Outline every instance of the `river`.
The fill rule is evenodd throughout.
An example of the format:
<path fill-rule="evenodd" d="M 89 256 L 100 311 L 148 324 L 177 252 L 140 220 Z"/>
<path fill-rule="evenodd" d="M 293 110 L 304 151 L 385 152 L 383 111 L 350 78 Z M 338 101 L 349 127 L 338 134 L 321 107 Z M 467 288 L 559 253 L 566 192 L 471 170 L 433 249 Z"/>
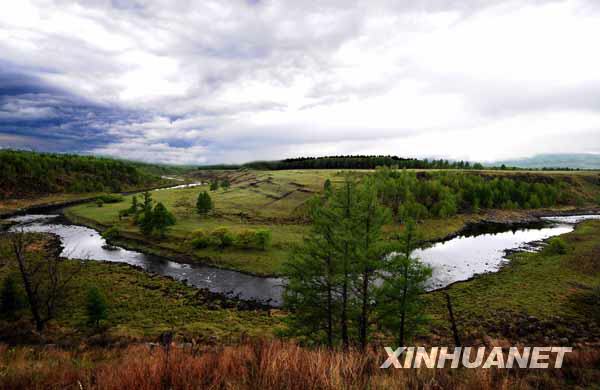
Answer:
<path fill-rule="evenodd" d="M 73 259 L 97 260 L 128 263 L 158 274 L 169 276 L 187 283 L 192 286 L 226 294 L 248 300 L 258 300 L 276 306 L 280 306 L 283 287 L 283 280 L 279 278 L 268 278 L 249 275 L 243 273 L 206 266 L 177 263 L 163 258 L 117 247 L 108 250 L 105 241 L 96 230 L 83 226 L 72 224 L 59 214 L 29 214 L 11 218 L 16 224 L 10 229 L 31 232 L 49 232 L 59 236 L 63 247 L 62 256 Z M 414 255 L 432 266 L 433 274 L 429 284 L 430 290 L 444 287 L 455 282 L 468 279 L 478 274 L 496 271 L 507 262 L 506 255 L 507 251 L 519 250 L 532 251 L 540 247 L 535 243 L 573 230 L 576 223 L 586 219 L 600 219 L 600 215 L 583 215 L 564 217 L 546 217 L 542 223 L 518 228 L 496 227 L 491 231 L 485 227 L 469 231 L 450 239 L 436 243 L 427 248 L 415 250 Z"/>

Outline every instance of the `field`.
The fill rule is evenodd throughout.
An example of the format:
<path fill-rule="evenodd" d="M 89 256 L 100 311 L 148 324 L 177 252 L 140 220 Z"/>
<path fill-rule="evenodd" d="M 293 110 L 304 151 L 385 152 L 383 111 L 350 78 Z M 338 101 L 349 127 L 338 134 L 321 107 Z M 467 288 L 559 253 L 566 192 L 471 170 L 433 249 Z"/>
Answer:
<path fill-rule="evenodd" d="M 282 263 L 288 258 L 292 247 L 301 241 L 308 228 L 306 216 L 306 202 L 312 196 L 321 192 L 326 179 L 330 179 L 334 186 L 343 180 L 345 173 L 335 170 L 253 171 L 229 171 L 197 172 L 193 179 L 207 184 L 198 187 L 156 191 L 152 192 L 153 199 L 163 203 L 177 217 L 177 223 L 170 231 L 167 238 L 162 240 L 144 238 L 129 219 L 119 220 L 118 212 L 129 207 L 131 196 L 126 197 L 123 202 L 98 207 L 94 204 L 84 204 L 68 208 L 65 214 L 72 220 L 101 229 L 116 225 L 129 246 L 173 257 L 186 262 L 198 262 L 260 275 L 276 275 L 280 273 Z M 232 248 L 218 249 L 211 248 L 193 249 L 186 240 L 190 237 L 190 233 L 197 229 L 212 230 L 219 227 L 225 227 L 234 233 L 247 229 L 267 228 L 272 232 L 272 245 L 267 251 Z M 425 240 L 440 239 L 458 231 L 470 222 L 489 219 L 509 222 L 528 218 L 532 212 L 525 210 L 486 210 L 476 214 L 461 214 L 447 218 L 429 218 L 422 221 L 419 226 Z M 596 172 L 553 172 L 483 171 L 482 175 L 519 177 L 526 181 L 535 176 L 554 177 L 567 180 L 573 192 L 592 200 L 599 188 L 590 183 L 598 176 Z M 215 205 L 215 213 L 207 217 L 199 216 L 195 210 L 196 198 L 201 191 L 208 191 Z M 229 178 L 232 187 L 210 192 L 208 182 L 212 178 Z M 403 229 L 399 224 L 393 224 L 386 227 L 388 234 Z M 371 171 L 352 171 L 357 175 L 365 175 Z M 562 209 L 574 209 L 573 205 Z M 584 202 L 581 206 L 590 205 Z"/>
<path fill-rule="evenodd" d="M 108 318 L 102 323 L 104 331 L 100 332 L 105 342 L 116 342 L 122 339 L 128 342 L 146 339 L 154 339 L 164 332 L 176 329 L 180 337 L 193 337 L 199 340 L 226 341 L 238 340 L 242 335 L 251 336 L 271 334 L 278 324 L 278 314 L 262 310 L 238 310 L 235 302 L 216 298 L 169 278 L 150 274 L 127 265 L 94 261 L 85 261 L 70 288 L 68 304 L 61 310 L 44 335 L 45 341 L 69 345 L 74 345 L 96 334 L 88 325 L 85 310 L 86 295 L 90 287 L 97 287 L 106 297 L 108 308 Z M 39 337 L 32 329 L 31 323 L 28 319 L 17 326 L 10 322 L 0 321 L 0 338 L 26 342 L 39 342 Z M 42 235 L 30 256 L 50 256 L 57 241 Z M 9 244 L 5 237 L 0 237 L 0 257 L 4 260 L 11 257 Z M 16 265 L 0 266 L 0 280 L 8 274 L 17 272 Z M 67 268 L 78 267 L 79 261 L 65 259 Z"/>

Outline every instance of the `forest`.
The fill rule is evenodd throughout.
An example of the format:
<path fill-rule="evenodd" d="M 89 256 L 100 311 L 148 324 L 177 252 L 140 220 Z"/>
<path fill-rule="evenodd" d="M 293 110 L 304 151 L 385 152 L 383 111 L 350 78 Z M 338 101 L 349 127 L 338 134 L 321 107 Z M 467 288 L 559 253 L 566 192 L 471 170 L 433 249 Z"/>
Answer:
<path fill-rule="evenodd" d="M 150 185 L 158 181 L 159 177 L 140 169 L 141 164 L 105 158 L 64 154 L 40 153 L 10 150 L 0 150 L 0 199 L 19 198 L 33 195 L 68 192 L 73 193 L 98 192 L 117 192 L 130 188 Z"/>
<path fill-rule="evenodd" d="M 429 217 L 438 217 L 445 218 L 461 212 L 478 212 L 483 209 L 532 209 L 576 202 L 580 199 L 573 199 L 574 194 L 567 190 L 567 182 L 541 176 L 526 178 L 489 176 L 465 173 L 447 172 L 413 172 L 383 168 L 377 170 L 372 178 L 375 182 L 381 202 L 392 210 L 394 217 L 401 221 L 407 218 L 421 219 Z"/>
<path fill-rule="evenodd" d="M 463 161 L 451 161 L 442 159 L 438 160 L 403 158 L 396 156 L 347 155 L 346 156 L 305 157 L 291 158 L 282 160 L 266 161 L 256 161 L 247 163 L 240 165 L 215 165 L 198 167 L 201 169 L 235 169 L 244 168 L 262 170 L 314 169 L 374 169 L 378 167 L 389 167 L 415 169 L 483 169 L 482 164 Z"/>

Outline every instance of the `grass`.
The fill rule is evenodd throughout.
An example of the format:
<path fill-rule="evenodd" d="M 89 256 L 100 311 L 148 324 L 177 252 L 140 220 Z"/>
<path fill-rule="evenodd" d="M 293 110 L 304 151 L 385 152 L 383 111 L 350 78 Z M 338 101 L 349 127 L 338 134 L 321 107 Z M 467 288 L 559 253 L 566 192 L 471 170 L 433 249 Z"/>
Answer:
<path fill-rule="evenodd" d="M 343 180 L 343 172 L 335 170 L 302 170 L 258 171 L 243 170 L 235 171 L 200 172 L 198 180 L 205 182 L 214 177 L 228 178 L 232 184 L 228 190 L 209 191 L 208 184 L 197 187 L 156 191 L 152 192 L 153 199 L 162 203 L 175 214 L 177 221 L 165 240 L 145 239 L 129 219 L 119 220 L 118 212 L 129 207 L 132 196 L 126 196 L 123 202 L 98 207 L 94 204 L 84 204 L 71 207 L 66 210 L 66 215 L 73 220 L 102 230 L 114 225 L 122 232 L 127 246 L 172 257 L 185 262 L 197 262 L 264 276 L 280 274 L 283 262 L 289 258 L 291 248 L 300 242 L 309 228 L 305 216 L 307 200 L 322 190 L 325 180 L 330 179 L 334 185 Z M 272 230 L 272 246 L 267 251 L 232 248 L 221 250 L 212 248 L 194 249 L 186 242 L 191 232 L 197 229 L 211 230 L 223 226 L 235 233 L 248 228 L 253 229 L 266 228 Z M 444 219 L 427 219 L 419 225 L 425 240 L 436 240 L 457 232 L 467 224 L 489 217 L 489 213 L 460 215 Z M 593 183 L 596 179 L 593 172 L 575 172 L 569 179 L 582 194 L 598 190 Z M 195 210 L 196 198 L 201 191 L 208 191 L 215 205 L 215 212 L 209 217 L 199 216 Z M 564 172 L 483 171 L 486 175 L 540 175 L 564 177 Z M 499 220 L 519 219 L 526 213 L 522 210 L 512 211 L 494 211 L 493 218 Z M 398 232 L 403 228 L 400 224 L 393 224 L 385 228 L 388 233 Z M 360 176 L 370 171 L 353 171 Z"/>
<path fill-rule="evenodd" d="M 380 369 L 379 365 L 386 359 L 382 348 L 364 353 L 353 351 L 344 352 L 302 348 L 292 343 L 269 340 L 252 340 L 241 344 L 230 346 L 193 346 L 186 348 L 173 346 L 168 350 L 141 345 L 133 345 L 123 349 L 85 349 L 73 350 L 30 348 L 0 346 L 0 387 L 14 389 L 50 388 L 73 389 L 282 389 L 368 389 L 398 388 L 433 389 L 544 389 L 589 388 L 596 386 L 600 380 L 599 370 L 589 369 L 600 364 L 600 353 L 596 350 L 577 351 L 566 355 L 562 370 L 474 369 Z"/>
<path fill-rule="evenodd" d="M 94 199 L 100 193 L 85 193 L 81 194 L 71 193 L 62 193 L 60 194 L 53 194 L 34 198 L 16 199 L 0 200 L 0 217 L 23 209 L 40 206 L 46 206 L 57 205 L 70 202 L 90 199 Z"/>
<path fill-rule="evenodd" d="M 67 303 L 58 314 L 49 331 L 51 336 L 55 330 L 59 339 L 64 339 L 66 334 L 72 334 L 75 338 L 88 336 L 87 317 L 85 311 L 86 294 L 90 286 L 95 286 L 105 295 L 108 303 L 108 318 L 103 324 L 108 330 L 108 335 L 112 337 L 121 336 L 136 339 L 154 338 L 162 332 L 176 329 L 180 335 L 192 334 L 196 337 L 223 340 L 237 339 L 242 335 L 269 335 L 277 326 L 279 320 L 276 312 L 240 310 L 228 308 L 207 302 L 197 295 L 198 290 L 166 277 L 154 275 L 125 264 L 91 261 L 84 261 L 82 268 L 73 282 Z M 48 242 L 46 237 L 38 244 L 30 256 L 48 256 L 46 246 Z M 6 239 L 1 239 L 0 244 L 0 253 L 4 254 L 3 258 L 11 258 Z M 0 267 L 0 279 L 10 272 L 16 272 L 16 264 Z M 67 267 L 75 267 L 80 262 L 73 260 L 64 260 Z M 9 328 L 15 325 L 3 324 Z M 24 310 L 23 314 L 27 317 L 28 313 Z"/>
<path fill-rule="evenodd" d="M 519 319 L 530 325 L 532 316 L 538 321 L 563 325 L 572 329 L 577 323 L 583 327 L 574 333 L 561 335 L 557 326 L 546 328 L 530 329 L 525 333 L 532 339 L 555 335 L 557 339 L 568 335 L 570 342 L 583 341 L 587 338 L 600 338 L 600 316 L 593 317 L 591 313 L 598 312 L 597 302 L 593 304 L 586 303 L 586 296 L 600 285 L 600 221 L 587 221 L 582 223 L 572 232 L 560 237 L 566 244 L 566 254 L 556 253 L 550 246 L 538 253 L 518 253 L 510 256 L 511 262 L 498 272 L 482 275 L 472 280 L 452 285 L 449 289 L 428 294 L 429 304 L 429 312 L 433 314 L 434 324 L 443 327 L 445 334 L 449 334 L 445 302 L 443 294 L 447 292 L 451 295 L 455 312 L 465 332 L 480 332 L 523 340 L 518 333 L 514 333 L 514 322 Z"/>

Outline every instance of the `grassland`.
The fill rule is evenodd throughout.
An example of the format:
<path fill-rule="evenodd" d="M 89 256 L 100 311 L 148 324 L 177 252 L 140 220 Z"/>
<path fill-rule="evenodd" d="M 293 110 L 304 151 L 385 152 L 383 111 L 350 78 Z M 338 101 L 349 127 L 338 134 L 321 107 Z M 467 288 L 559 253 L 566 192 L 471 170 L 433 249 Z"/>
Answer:
<path fill-rule="evenodd" d="M 73 260 L 64 260 L 64 267 L 71 268 L 82 266 L 69 288 L 68 300 L 48 329 L 45 333 L 46 340 L 56 338 L 55 342 L 68 343 L 72 339 L 77 341 L 94 333 L 88 325 L 85 310 L 86 295 L 90 287 L 95 286 L 105 295 L 108 306 L 108 317 L 102 324 L 105 331 L 103 336 L 113 339 L 123 337 L 130 341 L 134 340 L 155 338 L 162 332 L 176 330 L 180 336 L 191 335 L 198 339 L 219 341 L 236 340 L 243 335 L 254 336 L 259 335 L 264 336 L 272 333 L 279 321 L 276 313 L 262 310 L 238 310 L 234 301 L 211 297 L 211 295 L 166 277 L 151 274 L 128 265 L 94 261 L 81 262 Z M 32 326 L 28 320 L 15 327 L 15 323 L 0 321 L 0 336 L 14 340 L 25 339 Z M 29 252 L 29 256 L 51 256 L 57 241 L 49 236 L 39 235 L 39 239 Z M 3 260 L 11 258 L 9 244 L 6 237 L 0 237 L 0 256 Z M 17 272 L 16 264 L 10 262 L 0 268 L 0 280 L 8 274 Z M 24 319 L 29 317 L 27 310 L 23 310 Z M 19 335 L 20 331 L 27 332 Z"/>
<path fill-rule="evenodd" d="M 429 304 L 428 312 L 433 315 L 433 327 L 440 326 L 442 335 L 449 338 L 450 332 L 444 294 L 449 293 L 452 299 L 455 313 L 465 335 L 480 339 L 482 335 L 493 335 L 515 341 L 548 342 L 548 337 L 551 341 L 574 344 L 600 339 L 600 307 L 598 303 L 600 296 L 600 220 L 582 222 L 573 232 L 560 237 L 567 243 L 567 250 L 565 254 L 553 253 L 549 247 L 537 253 L 520 252 L 510 256 L 511 262 L 498 272 L 479 276 L 470 281 L 454 284 L 447 289 L 428 294 Z"/>
<path fill-rule="evenodd" d="M 123 202 L 99 207 L 93 204 L 83 204 L 66 209 L 66 215 L 73 220 L 102 230 L 110 226 L 117 226 L 130 247 L 178 258 L 179 261 L 198 262 L 260 275 L 276 275 L 280 273 L 282 264 L 289 256 L 292 246 L 300 242 L 307 231 L 306 202 L 312 196 L 322 191 L 325 180 L 330 179 L 334 185 L 342 181 L 345 174 L 336 170 L 306 170 L 258 171 L 243 170 L 237 171 L 196 172 L 195 180 L 207 183 L 212 178 L 229 178 L 232 187 L 209 192 L 209 184 L 190 188 L 154 191 L 152 195 L 155 201 L 163 202 L 176 216 L 177 222 L 164 240 L 146 239 L 139 234 L 139 230 L 129 219 L 119 220 L 118 212 L 129 207 L 131 196 L 126 197 Z M 218 227 L 225 227 L 235 233 L 245 229 L 267 228 L 272 231 L 272 245 L 267 251 L 230 248 L 221 250 L 212 248 L 194 249 L 186 242 L 191 232 L 197 229 L 213 230 Z M 487 219 L 506 221 L 519 220 L 529 216 L 529 211 L 488 211 L 477 214 L 459 215 L 443 219 L 426 219 L 419 224 L 425 240 L 433 240 L 442 238 L 461 230 L 467 223 Z M 539 175 L 558 177 L 567 177 L 576 191 L 580 191 L 587 196 L 597 190 L 592 183 L 597 173 L 591 172 L 551 172 L 485 171 L 479 173 L 489 175 L 508 175 L 524 177 Z M 198 216 L 194 208 L 199 191 L 208 191 L 215 203 L 215 212 L 207 217 Z M 401 225 L 393 224 L 386 227 L 388 234 L 402 229 Z M 358 175 L 365 175 L 371 171 L 352 171 Z"/>

